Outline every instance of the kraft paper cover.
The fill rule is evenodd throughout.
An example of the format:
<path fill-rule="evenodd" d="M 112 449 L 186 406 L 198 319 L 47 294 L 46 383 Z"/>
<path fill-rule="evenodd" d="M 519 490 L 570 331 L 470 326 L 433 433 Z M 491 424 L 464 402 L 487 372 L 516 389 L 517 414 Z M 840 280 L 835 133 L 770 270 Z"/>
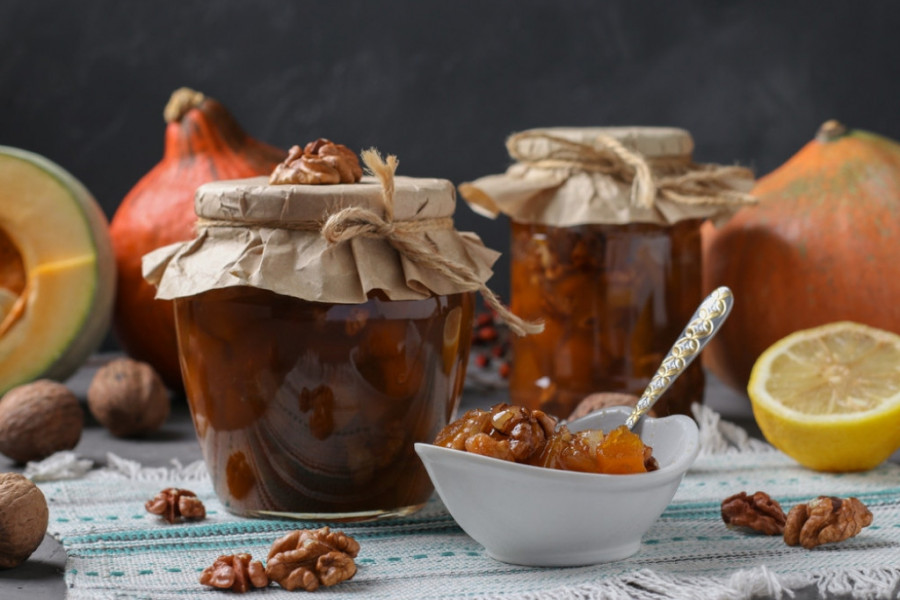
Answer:
<path fill-rule="evenodd" d="M 333 214 L 347 207 L 363 207 L 385 217 L 381 185 L 374 177 L 364 177 L 360 183 L 328 185 L 269 185 L 267 177 L 215 182 L 200 186 L 195 197 L 195 209 L 199 219 L 197 238 L 158 249 L 143 257 L 144 279 L 157 286 L 157 298 L 171 299 L 196 295 L 206 291 L 235 286 L 249 286 L 310 301 L 333 303 L 363 303 L 372 290 L 381 290 L 392 300 L 413 300 L 468 291 L 435 270 L 419 265 L 398 253 L 384 237 L 360 236 L 331 245 L 317 229 Z M 455 190 L 449 181 L 396 176 L 393 223 L 452 217 L 455 209 Z M 485 247 L 476 234 L 456 231 L 451 225 L 408 234 L 423 237 L 438 253 L 470 267 L 483 284 L 492 274 L 491 267 L 500 254 Z"/>
<path fill-rule="evenodd" d="M 492 219 L 502 212 L 516 222 L 564 227 L 588 224 L 612 224 L 645 223 L 668 225 L 687 219 L 703 219 L 724 220 L 750 201 L 745 197 L 753 185 L 752 175 L 740 168 L 727 168 L 713 172 L 710 165 L 696 165 L 691 162 L 693 141 L 689 133 L 679 128 L 552 128 L 531 130 L 512 136 L 508 145 L 512 157 L 519 159 L 502 174 L 489 175 L 459 186 L 460 193 L 473 210 Z M 588 146 L 600 153 L 605 148 L 596 141 L 599 134 L 613 138 L 626 148 L 642 156 L 650 167 L 654 178 L 664 188 L 667 176 L 676 176 L 697 171 L 710 174 L 719 190 L 734 191 L 736 198 L 721 196 L 709 203 L 682 203 L 659 194 L 650 207 L 637 205 L 632 199 L 632 181 L 612 173 L 599 172 L 578 163 L 585 159 L 569 146 L 555 143 L 553 137 Z"/>

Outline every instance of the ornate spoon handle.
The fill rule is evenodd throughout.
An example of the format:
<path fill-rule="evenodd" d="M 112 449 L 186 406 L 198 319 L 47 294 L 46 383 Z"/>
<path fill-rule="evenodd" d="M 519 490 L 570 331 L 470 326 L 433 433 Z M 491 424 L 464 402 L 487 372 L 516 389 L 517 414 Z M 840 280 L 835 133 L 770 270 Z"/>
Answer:
<path fill-rule="evenodd" d="M 669 351 L 626 421 L 625 426 L 631 430 L 637 423 L 654 405 L 661 396 L 696 357 L 718 330 L 729 314 L 733 305 L 733 294 L 728 287 L 723 286 L 718 288 L 705 298 L 680 336 Z"/>

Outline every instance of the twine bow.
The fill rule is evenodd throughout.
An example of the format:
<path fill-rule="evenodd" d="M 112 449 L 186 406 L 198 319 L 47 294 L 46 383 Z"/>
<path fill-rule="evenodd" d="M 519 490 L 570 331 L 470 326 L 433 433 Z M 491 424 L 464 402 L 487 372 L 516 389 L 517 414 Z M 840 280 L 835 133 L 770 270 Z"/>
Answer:
<path fill-rule="evenodd" d="M 521 336 L 541 332 L 544 327 L 543 323 L 528 322 L 515 315 L 501 303 L 497 296 L 482 282 L 470 267 L 438 253 L 420 236 L 414 235 L 418 228 L 410 226 L 416 221 L 394 223 L 394 176 L 398 163 L 396 156 L 389 155 L 385 161 L 375 149 L 361 152 L 363 161 L 370 173 L 378 178 L 381 184 L 385 213 L 383 217 L 366 208 L 352 207 L 341 210 L 329 216 L 321 230 L 322 236 L 330 243 L 334 244 L 360 236 L 383 238 L 402 255 L 423 266 L 434 270 L 461 287 L 478 290 L 486 302 L 508 325 L 511 331 Z M 419 231 L 434 227 L 420 227 Z"/>
<path fill-rule="evenodd" d="M 593 144 L 577 142 L 544 132 L 522 132 L 508 137 L 507 148 L 511 157 L 524 164 L 540 168 L 567 168 L 604 174 L 631 185 L 630 198 L 632 205 L 645 209 L 652 209 L 658 196 L 682 204 L 699 205 L 751 204 L 757 201 L 752 195 L 735 189 L 734 180 L 753 180 L 753 173 L 744 167 L 693 163 L 689 160 L 674 162 L 670 159 L 652 159 L 629 149 L 616 139 L 604 134 L 596 136 Z M 519 151 L 519 144 L 525 139 L 544 139 L 557 146 L 544 158 L 535 159 Z"/>

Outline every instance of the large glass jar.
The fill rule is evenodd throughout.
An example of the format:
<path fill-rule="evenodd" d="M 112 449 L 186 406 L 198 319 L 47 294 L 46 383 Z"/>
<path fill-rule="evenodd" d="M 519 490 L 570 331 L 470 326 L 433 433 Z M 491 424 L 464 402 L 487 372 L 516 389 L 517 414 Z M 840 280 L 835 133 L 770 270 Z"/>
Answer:
<path fill-rule="evenodd" d="M 546 329 L 540 334 L 512 339 L 512 364 L 509 389 L 511 401 L 565 418 L 585 396 L 597 392 L 624 392 L 640 396 L 702 299 L 700 226 L 708 219 L 724 219 L 752 199 L 745 193 L 753 186 L 752 174 L 744 168 L 693 163 L 693 140 L 687 131 L 674 128 L 625 127 L 621 128 L 554 128 L 530 130 L 514 134 L 506 141 L 510 156 L 517 161 L 502 175 L 490 175 L 460 186 L 460 191 L 475 211 L 490 217 L 505 213 L 511 222 L 511 309 L 525 320 L 543 320 Z M 700 362 L 695 360 L 653 407 L 657 414 L 689 413 L 691 403 L 703 401 L 704 376 Z"/>
<path fill-rule="evenodd" d="M 473 316 L 472 292 L 410 301 L 390 301 L 376 295 L 363 304 L 347 305 L 310 302 L 249 287 L 234 287 L 174 300 L 178 339 L 187 396 L 201 447 L 218 496 L 230 511 L 246 515 L 284 515 L 312 519 L 344 520 L 406 514 L 422 507 L 432 492 L 432 485 L 413 448 L 415 442 L 430 442 L 454 414 L 462 391 Z"/>
<path fill-rule="evenodd" d="M 430 442 L 453 415 L 462 394 L 474 313 L 474 290 L 483 289 L 497 255 L 472 234 L 459 233 L 453 225 L 454 187 L 447 180 L 397 177 L 379 157 L 368 154 L 380 178 L 364 177 L 359 182 L 324 185 L 271 183 L 266 178 L 213 182 L 199 187 L 195 199 L 199 233 L 195 239 L 156 250 L 144 257 L 144 276 L 157 287 L 157 297 L 174 301 L 180 362 L 195 427 L 216 493 L 228 510 L 246 516 L 273 515 L 311 520 L 348 521 L 407 514 L 422 506 L 433 491 L 430 480 L 413 447 L 416 442 Z"/>
<path fill-rule="evenodd" d="M 701 260 L 700 220 L 687 220 L 667 227 L 653 224 L 550 226 L 511 222 L 511 309 L 524 319 L 542 319 L 546 327 L 541 334 L 512 338 L 513 363 L 510 378 L 510 401 L 565 417 L 587 395 L 598 390 L 627 392 L 640 395 L 701 300 Z M 703 400 L 704 374 L 700 363 L 696 360 L 674 383 L 655 407 L 656 414 L 688 413 L 691 403 Z"/>

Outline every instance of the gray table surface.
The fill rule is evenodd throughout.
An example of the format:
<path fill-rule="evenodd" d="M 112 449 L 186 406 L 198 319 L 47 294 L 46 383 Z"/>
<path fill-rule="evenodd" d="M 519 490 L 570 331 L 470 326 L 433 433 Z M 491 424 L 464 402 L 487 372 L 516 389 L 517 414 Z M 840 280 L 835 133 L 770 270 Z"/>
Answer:
<path fill-rule="evenodd" d="M 171 416 L 162 429 L 151 437 L 138 440 L 126 440 L 113 437 L 89 416 L 81 439 L 75 450 L 80 456 L 90 459 L 97 465 L 104 465 L 108 451 L 124 458 L 137 461 L 146 466 L 170 466 L 173 457 L 186 464 L 202 458 L 200 448 L 195 436 L 188 409 L 183 399 L 173 401 Z M 42 544 L 27 562 L 14 569 L 0 571 L 0 600 L 54 600 L 64 598 L 66 590 L 63 576 L 66 558 L 66 552 L 55 539 L 47 535 Z M 760 433 L 753 420 L 748 398 L 727 388 L 712 377 L 708 378 L 704 402 L 721 414 L 723 418 L 741 425 L 752 435 L 759 437 Z M 111 356 L 97 355 L 66 384 L 83 400 L 91 378 L 99 365 L 108 360 Z M 463 408 L 474 406 L 488 406 L 502 399 L 502 393 L 463 395 Z M 21 471 L 21 467 L 0 454 L 0 472 Z M 799 600 L 818 597 L 814 589 L 804 589 L 795 597 Z M 897 461 L 900 456 L 899 452 L 891 459 Z"/>

